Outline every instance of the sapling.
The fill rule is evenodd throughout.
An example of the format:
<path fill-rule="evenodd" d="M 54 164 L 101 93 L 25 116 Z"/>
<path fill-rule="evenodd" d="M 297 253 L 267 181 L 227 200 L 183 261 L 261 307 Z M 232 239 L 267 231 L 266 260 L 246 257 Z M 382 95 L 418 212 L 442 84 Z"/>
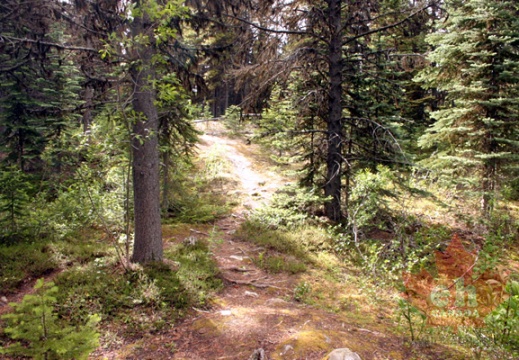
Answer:
<path fill-rule="evenodd" d="M 11 339 L 20 341 L 0 349 L 0 354 L 8 354 L 28 356 L 34 359 L 52 360 L 57 359 L 87 359 L 89 354 L 99 346 L 99 335 L 96 330 L 96 326 L 100 319 L 99 315 L 92 315 L 85 325 L 73 326 L 58 318 L 54 306 L 57 301 L 54 295 L 59 291 L 52 281 L 45 283 L 43 279 L 39 279 L 35 284 L 36 295 L 26 295 L 20 303 L 10 303 L 15 312 L 1 316 L 8 323 L 4 331 Z"/>

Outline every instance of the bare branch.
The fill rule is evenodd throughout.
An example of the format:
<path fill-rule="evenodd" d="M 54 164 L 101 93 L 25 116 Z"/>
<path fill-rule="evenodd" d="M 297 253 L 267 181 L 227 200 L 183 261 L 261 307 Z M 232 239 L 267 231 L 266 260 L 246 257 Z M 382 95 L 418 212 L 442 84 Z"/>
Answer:
<path fill-rule="evenodd" d="M 433 6 L 433 5 L 434 4 L 430 3 L 429 4 L 412 13 L 405 18 L 400 21 L 388 25 L 373 29 L 355 36 L 350 37 L 346 39 L 343 43 L 343 45 L 350 43 L 360 38 L 379 32 L 393 28 L 398 26 L 404 23 L 418 14 Z"/>
<path fill-rule="evenodd" d="M 325 43 L 329 43 L 326 39 L 312 32 L 304 31 L 289 30 L 275 29 L 270 28 L 259 25 L 251 21 L 235 16 L 226 14 L 226 16 L 235 19 L 251 26 L 257 29 L 262 31 L 276 34 L 295 35 L 301 35 L 301 36 L 305 35 L 313 37 L 325 42 Z"/>

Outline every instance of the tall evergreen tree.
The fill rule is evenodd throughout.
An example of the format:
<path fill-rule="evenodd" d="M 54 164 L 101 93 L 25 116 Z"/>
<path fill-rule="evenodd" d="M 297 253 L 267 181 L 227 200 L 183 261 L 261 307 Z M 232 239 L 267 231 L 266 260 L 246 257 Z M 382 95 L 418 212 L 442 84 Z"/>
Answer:
<path fill-rule="evenodd" d="M 63 32 L 64 26 L 54 16 L 46 2 L 36 2 L 32 5 L 21 3 L 11 3 L 11 13 L 5 14 L 4 21 L 0 28 L 0 33 L 11 41 L 0 43 L 0 59 L 2 63 L 0 69 L 0 145 L 5 156 L 4 160 L 10 164 L 15 164 L 23 171 L 37 171 L 41 166 L 40 157 L 49 141 L 58 139 L 66 128 L 75 125 L 74 112 L 79 105 L 78 91 L 79 77 L 78 71 L 65 54 L 60 53 L 55 47 L 44 45 L 48 42 L 62 44 L 68 40 Z M 30 39 L 35 41 L 26 43 L 25 39 Z M 0 14 L 6 9 L 2 8 Z"/>
<path fill-rule="evenodd" d="M 286 45 L 282 56 L 276 56 L 269 66 L 276 72 L 279 68 L 276 64 L 284 61 L 289 64 L 288 71 L 297 71 L 303 78 L 299 91 L 303 92 L 301 104 L 308 104 L 310 98 L 320 106 L 306 106 L 300 113 L 305 118 L 300 124 L 305 128 L 312 144 L 326 144 L 319 149 L 325 153 L 322 157 L 311 151 L 307 151 L 310 167 L 306 181 L 314 182 L 315 175 L 324 160 L 325 173 L 321 185 L 328 200 L 325 204 L 326 216 L 334 221 L 341 221 L 348 215 L 349 179 L 357 169 L 368 166 L 376 169 L 376 164 L 392 161 L 397 149 L 390 130 L 399 117 L 398 101 L 402 96 L 399 80 L 394 72 L 397 68 L 389 55 L 396 50 L 391 41 L 391 32 L 400 27 L 405 28 L 410 20 L 434 6 L 434 2 L 412 4 L 408 2 L 375 0 L 363 1 L 326 0 L 315 2 L 300 1 L 288 3 L 275 3 L 282 7 L 277 12 L 281 21 L 266 26 L 254 25 L 260 30 L 284 36 Z"/>
<path fill-rule="evenodd" d="M 443 22 L 438 23 L 436 31 L 426 39 L 436 48 L 427 56 L 431 65 L 416 78 L 427 87 L 447 92 L 445 106 L 431 114 L 435 122 L 420 139 L 420 146 L 434 150 L 433 155 L 426 162 L 431 166 L 444 171 L 457 182 L 470 186 L 474 185 L 481 195 L 481 211 L 486 216 L 490 215 L 500 182 L 517 167 L 514 165 L 519 157 L 519 76 L 519 13 L 516 1 L 478 0 L 451 0 L 446 2 L 448 15 Z"/>

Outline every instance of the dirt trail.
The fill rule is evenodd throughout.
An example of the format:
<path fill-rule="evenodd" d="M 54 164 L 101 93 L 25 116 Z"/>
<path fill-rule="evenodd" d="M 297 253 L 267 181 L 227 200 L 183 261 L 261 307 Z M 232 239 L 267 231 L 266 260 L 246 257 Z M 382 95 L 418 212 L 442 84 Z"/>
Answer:
<path fill-rule="evenodd" d="M 210 152 L 217 148 L 219 153 L 226 157 L 226 160 L 232 165 L 229 176 L 236 180 L 238 184 L 236 193 L 241 195 L 242 201 L 246 208 L 253 209 L 265 204 L 270 199 L 271 195 L 285 183 L 286 179 L 264 167 L 258 168 L 257 160 L 251 158 L 251 154 L 258 151 L 257 145 L 246 145 L 245 141 L 241 139 L 234 139 L 224 136 L 224 131 L 215 130 L 220 128 L 213 125 L 213 131 L 203 134 L 200 138 L 201 142 L 198 147 L 199 153 Z"/>
<path fill-rule="evenodd" d="M 245 207 L 237 209 L 234 214 L 217 222 L 216 226 L 223 234 L 223 241 L 212 249 L 219 266 L 225 285 L 224 290 L 215 297 L 210 310 L 194 309 L 193 313 L 176 326 L 168 336 L 176 342 L 174 359 L 197 360 L 220 359 L 247 360 L 256 349 L 263 349 L 267 359 L 322 359 L 327 353 L 336 348 L 348 347 L 361 355 L 363 359 L 406 359 L 406 350 L 402 348 L 402 339 L 393 335 L 388 335 L 356 325 L 344 317 L 294 301 L 294 289 L 299 281 L 299 275 L 270 274 L 257 267 L 251 259 L 266 249 L 238 240 L 234 234 L 246 215 L 246 209 L 254 208 L 268 201 L 272 193 L 287 180 L 264 169 L 256 170 L 257 164 L 253 157 L 254 145 L 248 146 L 241 140 L 230 139 L 221 135 L 216 129 L 207 133 L 203 135 L 200 151 L 207 151 L 213 146 L 223 147 L 226 156 L 232 164 L 232 177 L 238 180 L 238 187 Z"/>

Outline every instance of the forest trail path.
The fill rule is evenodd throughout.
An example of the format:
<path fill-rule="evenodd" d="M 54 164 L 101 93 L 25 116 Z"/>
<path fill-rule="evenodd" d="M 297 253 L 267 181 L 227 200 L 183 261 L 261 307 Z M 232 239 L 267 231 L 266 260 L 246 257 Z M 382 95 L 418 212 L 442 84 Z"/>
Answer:
<path fill-rule="evenodd" d="M 242 202 L 231 215 L 216 222 L 215 227 L 219 241 L 212 244 L 212 250 L 221 272 L 225 287 L 212 301 L 208 310 L 196 309 L 166 334 L 160 335 L 167 344 L 174 342 L 175 353 L 173 359 L 197 360 L 226 359 L 247 360 L 256 349 L 263 349 L 267 359 L 322 359 L 327 353 L 336 348 L 348 347 L 357 352 L 365 359 L 388 359 L 387 353 L 402 353 L 402 340 L 397 337 L 361 327 L 348 318 L 295 301 L 294 292 L 301 283 L 300 275 L 281 273 L 267 273 L 256 265 L 254 260 L 269 249 L 239 239 L 235 234 L 240 225 L 246 218 L 249 211 L 267 203 L 275 191 L 288 181 L 285 177 L 269 170 L 266 162 L 258 156 L 259 150 L 255 145 L 246 145 L 244 140 L 225 137 L 221 124 L 209 124 L 204 127 L 205 134 L 201 137 L 200 154 L 215 152 L 215 148 L 228 159 L 231 164 L 229 177 L 236 180 L 234 189 L 229 189 L 229 194 Z M 156 350 L 150 359 L 161 359 Z"/>
<path fill-rule="evenodd" d="M 224 157 L 231 165 L 228 176 L 237 181 L 234 193 L 240 197 L 243 207 L 235 210 L 254 209 L 266 204 L 274 192 L 286 183 L 287 179 L 269 169 L 268 162 L 258 156 L 259 150 L 258 146 L 253 144 L 247 144 L 243 139 L 226 137 L 226 132 L 221 124 L 218 123 L 204 126 L 204 134 L 199 137 L 201 141 L 198 147 L 199 154 L 217 153 Z"/>

